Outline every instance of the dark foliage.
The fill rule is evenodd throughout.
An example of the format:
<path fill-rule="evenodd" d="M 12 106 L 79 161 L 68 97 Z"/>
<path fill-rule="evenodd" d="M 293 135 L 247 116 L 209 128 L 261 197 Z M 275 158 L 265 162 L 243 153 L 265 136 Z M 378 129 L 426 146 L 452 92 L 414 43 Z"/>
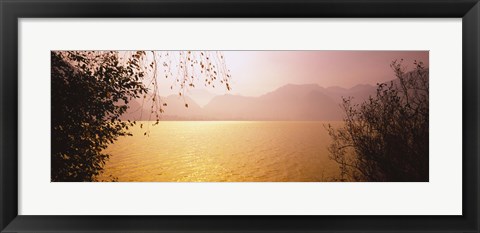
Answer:
<path fill-rule="evenodd" d="M 175 81 L 170 88 L 178 87 L 179 95 L 183 96 L 188 87 L 195 88 L 195 83 L 200 84 L 204 81 L 204 85 L 213 87 L 219 83 L 229 91 L 230 72 L 226 67 L 222 52 L 206 51 L 178 51 L 174 52 L 164 51 L 55 51 L 51 53 L 52 109 L 52 138 L 51 181 L 96 181 L 110 155 L 103 153 L 107 146 L 122 136 L 130 136 L 129 127 L 133 127 L 136 123 L 135 119 L 124 120 L 120 118 L 129 108 L 129 102 L 140 100 L 143 109 L 145 103 L 149 106 L 150 112 L 148 118 L 155 121 L 152 125 L 158 124 L 164 110 L 162 106 L 168 105 L 160 99 L 158 79 L 160 74 Z M 142 135 L 148 136 L 147 129 Z M 188 109 L 188 102 L 183 104 Z M 116 177 L 111 177 L 114 182 Z"/>
<path fill-rule="evenodd" d="M 128 135 L 128 127 L 136 123 L 121 121 L 119 117 L 127 110 L 129 101 L 146 93 L 147 89 L 140 80 L 144 74 L 139 68 L 139 54 L 135 54 L 124 64 L 120 64 L 118 54 L 114 52 L 100 53 L 92 52 L 71 51 L 67 52 L 51 52 L 51 68 L 52 118 L 51 126 L 52 132 L 51 181 L 93 181 L 100 172 L 109 155 L 102 152 L 109 144 L 114 142 L 120 136 Z"/>
<path fill-rule="evenodd" d="M 428 71 L 421 62 L 414 62 L 415 69 L 407 73 L 400 63 L 395 61 L 391 65 L 397 79 L 389 83 L 378 84 L 376 96 L 370 98 L 361 104 L 353 104 L 350 98 L 344 98 L 342 106 L 346 114 L 343 127 L 338 129 L 328 125 L 328 131 L 333 140 L 329 148 L 331 158 L 339 164 L 341 172 L 340 177 L 336 180 L 343 181 L 428 181 L 429 177 L 429 92 Z"/>

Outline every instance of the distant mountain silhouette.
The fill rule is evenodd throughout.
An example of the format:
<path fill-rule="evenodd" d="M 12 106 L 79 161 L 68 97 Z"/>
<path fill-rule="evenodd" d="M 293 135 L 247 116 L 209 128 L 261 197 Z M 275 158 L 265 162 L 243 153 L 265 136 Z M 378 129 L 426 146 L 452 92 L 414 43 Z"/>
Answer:
<path fill-rule="evenodd" d="M 216 95 L 204 89 L 191 89 L 187 91 L 186 96 L 187 96 L 195 100 L 198 105 L 202 107 L 208 104 Z"/>
<path fill-rule="evenodd" d="M 203 120 L 203 109 L 189 97 L 184 97 L 176 95 L 171 95 L 167 97 L 160 97 L 160 102 L 157 103 L 157 106 L 150 98 L 146 98 L 149 100 L 143 100 L 143 98 L 134 100 L 129 103 L 129 108 L 125 114 L 123 114 L 121 118 L 124 120 L 142 120 L 146 121 L 151 120 L 156 120 L 155 109 L 160 107 L 165 111 L 161 115 L 160 113 L 161 119 L 168 120 Z M 164 103 L 167 106 L 163 106 Z M 152 104 L 154 107 L 152 110 Z"/>
<path fill-rule="evenodd" d="M 369 85 L 365 84 L 360 84 L 348 89 L 347 89 L 340 87 L 332 87 L 326 88 L 326 92 L 328 92 L 331 97 L 335 99 L 335 101 L 341 102 L 342 101 L 342 97 L 346 97 L 350 96 L 354 97 L 354 101 L 357 102 L 362 102 L 367 99 L 370 95 L 375 94 L 376 90 L 376 86 Z"/>
<path fill-rule="evenodd" d="M 274 91 L 258 97 L 247 97 L 227 95 L 215 97 L 209 104 L 205 106 L 205 110 L 212 116 L 236 120 L 340 120 L 344 117 L 340 106 L 343 97 L 351 96 L 357 99 L 365 100 L 369 95 L 374 94 L 376 89 L 374 86 L 366 85 L 349 89 L 333 89 L 320 87 L 316 84 L 299 85 L 289 84 Z"/>
<path fill-rule="evenodd" d="M 349 89 L 338 87 L 333 87 L 325 88 L 315 84 L 298 85 L 292 84 L 288 84 L 262 96 L 256 97 L 251 97 L 227 94 L 213 97 L 210 102 L 202 108 L 191 98 L 187 96 L 186 97 L 174 95 L 162 98 L 162 102 L 168 105 L 161 108 L 165 111 L 161 116 L 161 120 L 342 120 L 344 114 L 340 106 L 343 97 L 353 96 L 356 103 L 366 100 L 371 95 L 375 95 L 376 87 L 371 85 L 358 85 Z M 130 102 L 130 108 L 122 118 L 133 120 L 154 120 L 155 116 L 151 114 L 151 102 L 142 103 L 141 99 Z M 188 108 L 184 106 L 188 103 Z"/>

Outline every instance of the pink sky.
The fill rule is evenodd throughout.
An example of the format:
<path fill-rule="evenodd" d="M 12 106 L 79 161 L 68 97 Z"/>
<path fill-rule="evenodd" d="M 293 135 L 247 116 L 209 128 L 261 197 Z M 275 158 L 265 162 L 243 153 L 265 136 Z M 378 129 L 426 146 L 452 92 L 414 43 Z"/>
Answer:
<path fill-rule="evenodd" d="M 403 64 L 409 69 L 413 69 L 413 60 L 422 61 L 428 68 L 429 62 L 429 51 L 423 51 L 223 51 L 227 67 L 231 70 L 232 78 L 231 82 L 232 90 L 229 94 L 238 94 L 246 96 L 258 96 L 267 93 L 287 84 L 317 84 L 324 87 L 337 86 L 349 88 L 359 84 L 374 84 L 394 79 L 393 73 L 389 65 L 395 59 L 404 59 Z M 223 88 L 207 89 L 217 94 L 227 93 Z"/>

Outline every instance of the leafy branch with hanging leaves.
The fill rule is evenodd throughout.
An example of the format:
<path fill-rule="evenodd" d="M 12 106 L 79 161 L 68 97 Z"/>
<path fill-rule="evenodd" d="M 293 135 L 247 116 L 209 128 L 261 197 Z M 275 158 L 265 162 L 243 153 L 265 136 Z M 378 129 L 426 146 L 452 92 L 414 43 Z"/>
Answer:
<path fill-rule="evenodd" d="M 96 51 L 51 51 L 52 119 L 51 123 L 52 135 L 51 180 L 64 182 L 79 181 L 94 181 L 101 172 L 110 155 L 103 152 L 109 145 L 113 143 L 120 137 L 133 135 L 128 130 L 138 122 L 134 119 L 122 120 L 121 116 L 127 111 L 129 102 L 139 99 L 144 103 L 151 104 L 151 115 L 156 124 L 161 120 L 162 106 L 167 105 L 159 97 L 159 85 L 158 80 L 162 74 L 165 78 L 173 80 L 171 87 L 178 89 L 179 95 L 184 95 L 186 89 L 202 83 L 207 86 L 223 85 L 226 89 L 230 90 L 229 80 L 231 76 L 225 64 L 223 56 L 220 52 L 202 51 Z M 189 107 L 187 102 L 184 107 Z"/>

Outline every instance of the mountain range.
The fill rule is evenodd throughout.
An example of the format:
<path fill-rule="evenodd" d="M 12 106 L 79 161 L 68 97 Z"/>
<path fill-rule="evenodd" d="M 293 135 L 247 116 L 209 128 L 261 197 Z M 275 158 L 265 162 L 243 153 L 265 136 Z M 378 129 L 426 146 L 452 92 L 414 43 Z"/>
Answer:
<path fill-rule="evenodd" d="M 273 91 L 257 97 L 252 97 L 228 94 L 214 96 L 213 94 L 201 92 L 193 92 L 198 96 L 185 96 L 173 95 L 165 97 L 161 97 L 162 103 L 166 103 L 166 106 L 161 106 L 164 111 L 161 115 L 161 120 L 313 120 L 342 120 L 344 115 L 340 105 L 342 102 L 342 97 L 354 97 L 353 102 L 361 102 L 367 99 L 370 95 L 374 95 L 376 91 L 376 87 L 371 85 L 358 85 L 349 89 L 338 87 L 333 87 L 325 88 L 315 84 L 295 85 L 297 84 L 288 84 Z M 138 99 L 130 102 L 128 111 L 122 117 L 122 119 L 139 120 L 155 120 L 155 115 L 151 114 L 152 110 L 152 101 L 145 101 Z M 201 103 L 196 103 L 192 98 L 200 99 L 196 97 L 201 96 Z"/>

